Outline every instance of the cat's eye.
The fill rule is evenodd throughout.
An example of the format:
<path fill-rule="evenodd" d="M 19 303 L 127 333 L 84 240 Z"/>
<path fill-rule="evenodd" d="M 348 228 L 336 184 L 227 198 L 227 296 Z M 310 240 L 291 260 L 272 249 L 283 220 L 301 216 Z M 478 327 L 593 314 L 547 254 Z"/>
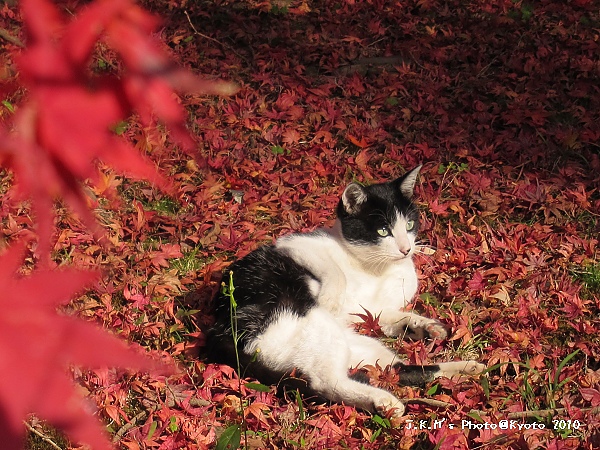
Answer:
<path fill-rule="evenodd" d="M 406 230 L 409 231 L 413 230 L 415 226 L 415 221 L 413 220 L 408 220 L 406 223 Z"/>
<path fill-rule="evenodd" d="M 382 237 L 386 237 L 390 235 L 390 232 L 388 228 L 386 227 L 382 227 L 377 229 L 377 233 Z"/>

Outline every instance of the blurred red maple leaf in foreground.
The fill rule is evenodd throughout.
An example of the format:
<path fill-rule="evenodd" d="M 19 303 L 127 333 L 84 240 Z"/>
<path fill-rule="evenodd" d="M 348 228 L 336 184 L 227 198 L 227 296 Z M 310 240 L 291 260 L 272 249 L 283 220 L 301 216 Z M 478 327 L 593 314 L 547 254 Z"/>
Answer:
<path fill-rule="evenodd" d="M 70 298 L 98 278 L 98 273 L 73 269 L 57 270 L 39 270 L 27 277 L 20 277 L 17 273 L 24 253 L 22 245 L 17 245 L 0 257 L 0 308 L 3 312 L 0 316 L 0 411 L 0 434 L 5 449 L 21 449 L 24 430 L 22 422 L 31 412 L 66 431 L 72 439 L 92 445 L 96 449 L 112 449 L 98 421 L 86 410 L 84 401 L 77 393 L 71 377 L 67 372 L 69 363 L 89 367 L 116 366 L 149 371 L 166 370 L 164 365 L 130 349 L 124 342 L 93 324 L 57 313 L 56 308 L 68 302 Z"/>
<path fill-rule="evenodd" d="M 19 195 L 31 198 L 37 222 L 39 241 L 37 250 L 46 268 L 50 259 L 50 243 L 53 226 L 52 205 L 59 196 L 94 230 L 99 231 L 80 183 L 97 177 L 96 162 L 100 160 L 129 175 L 147 180 L 164 189 L 170 189 L 170 183 L 132 145 L 115 135 L 111 128 L 135 111 L 144 125 L 151 125 L 153 115 L 167 125 L 175 142 L 190 154 L 196 146 L 185 128 L 185 113 L 173 95 L 173 87 L 185 92 L 229 95 L 236 89 L 229 83 L 202 80 L 175 65 L 150 37 L 158 21 L 129 0 L 100 0 L 89 4 L 75 19 L 67 21 L 49 0 L 23 0 L 20 4 L 27 35 L 27 48 L 14 56 L 27 97 L 17 110 L 13 124 L 0 131 L 0 164 L 13 170 Z M 92 324 L 57 313 L 56 308 L 98 277 L 98 273 L 67 269 L 58 271 L 38 270 L 25 279 L 16 275 L 22 260 L 23 246 L 15 246 L 0 258 L 0 304 L 3 312 L 0 318 L 0 432 L 3 448 L 18 449 L 23 439 L 23 421 L 31 412 L 65 430 L 71 438 L 90 444 L 97 449 L 111 448 L 97 421 L 88 413 L 67 372 L 68 364 L 80 364 L 87 367 L 112 366 L 154 370 L 161 365 L 129 349 L 125 343 Z M 94 75 L 88 65 L 97 40 L 102 40 L 118 53 L 123 63 L 123 71 L 117 75 Z"/>
<path fill-rule="evenodd" d="M 14 170 L 20 195 L 31 196 L 38 224 L 39 246 L 43 256 L 48 249 L 53 222 L 51 209 L 54 198 L 60 196 L 72 207 L 93 230 L 98 226 L 89 210 L 80 182 L 97 176 L 96 161 L 100 160 L 133 177 L 147 180 L 168 191 L 171 184 L 132 145 L 115 135 L 111 128 L 136 110 L 143 124 L 151 124 L 153 113 L 170 129 L 172 138 L 190 154 L 196 145 L 185 127 L 185 112 L 174 97 L 173 90 L 211 94 L 232 94 L 236 88 L 230 83 L 203 80 L 176 66 L 149 36 L 158 23 L 155 18 L 128 0 L 100 0 L 87 6 L 75 19 L 68 22 L 49 0 L 22 0 L 21 7 L 27 34 L 27 48 L 15 56 L 21 81 L 27 89 L 28 101 L 17 110 L 13 133 L 0 130 L 0 163 L 8 165 Z M 119 54 L 124 66 L 123 73 L 100 76 L 94 75 L 87 66 L 98 39 L 104 41 Z"/>

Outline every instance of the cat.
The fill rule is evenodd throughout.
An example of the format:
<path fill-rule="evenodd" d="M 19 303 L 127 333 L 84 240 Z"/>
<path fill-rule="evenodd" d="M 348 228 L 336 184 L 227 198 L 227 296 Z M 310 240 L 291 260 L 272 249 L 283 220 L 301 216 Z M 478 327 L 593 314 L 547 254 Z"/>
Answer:
<path fill-rule="evenodd" d="M 209 360 L 236 367 L 238 361 L 245 375 L 273 384 L 293 373 L 300 373 L 311 391 L 328 400 L 378 413 L 391 412 L 395 417 L 404 414 L 403 402 L 391 393 L 349 376 L 349 369 L 366 365 L 393 366 L 398 370 L 402 384 L 423 384 L 438 377 L 461 374 L 474 375 L 484 372 L 485 366 L 474 361 L 445 362 L 423 366 L 403 365 L 395 353 L 377 339 L 356 332 L 353 325 L 366 310 L 378 319 L 383 333 L 390 337 L 421 339 L 426 337 L 443 339 L 448 336 L 445 328 L 439 321 L 401 310 L 415 297 L 419 285 L 413 259 L 419 225 L 419 214 L 412 200 L 420 165 L 394 181 L 366 186 L 353 182 L 345 188 L 338 205 L 335 226 L 308 233 L 295 233 L 279 238 L 274 244 L 261 247 L 233 263 L 224 274 L 223 286 L 227 287 L 231 280 L 236 308 L 232 310 L 228 290 L 223 288 L 214 298 L 216 322 L 206 335 Z M 234 343 L 232 325 L 238 340 L 237 353 Z"/>

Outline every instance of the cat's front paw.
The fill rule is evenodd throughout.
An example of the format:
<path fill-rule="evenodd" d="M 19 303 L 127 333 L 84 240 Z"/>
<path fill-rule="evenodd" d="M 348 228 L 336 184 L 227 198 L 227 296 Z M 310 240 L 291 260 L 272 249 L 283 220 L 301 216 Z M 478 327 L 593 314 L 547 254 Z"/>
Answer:
<path fill-rule="evenodd" d="M 397 418 L 401 417 L 405 411 L 405 407 L 403 403 L 396 397 L 390 393 L 382 390 L 373 400 L 374 408 L 377 413 L 385 414 L 389 411 L 392 411 L 392 417 Z"/>
<path fill-rule="evenodd" d="M 402 336 L 402 337 L 414 340 L 421 340 L 427 337 L 434 339 L 447 339 L 448 333 L 444 325 L 435 319 L 431 319 L 419 316 L 411 318 Z"/>
<path fill-rule="evenodd" d="M 425 330 L 430 338 L 435 339 L 443 339 L 447 338 L 448 334 L 447 330 L 443 324 L 435 320 L 431 319 L 429 319 L 434 321 L 425 326 Z"/>
<path fill-rule="evenodd" d="M 382 330 L 387 336 L 402 339 L 420 340 L 428 337 L 434 339 L 444 339 L 448 336 L 448 332 L 443 324 L 437 320 L 424 317 L 414 313 L 384 310 L 380 316 L 379 322 Z"/>

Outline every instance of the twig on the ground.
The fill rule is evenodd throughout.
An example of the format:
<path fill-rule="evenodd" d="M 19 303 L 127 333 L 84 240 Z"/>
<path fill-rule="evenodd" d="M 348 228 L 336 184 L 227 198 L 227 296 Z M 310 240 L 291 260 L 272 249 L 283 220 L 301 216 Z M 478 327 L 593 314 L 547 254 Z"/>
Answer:
<path fill-rule="evenodd" d="M 131 429 L 136 426 L 138 422 L 144 420 L 149 414 L 145 411 L 141 411 L 141 412 L 132 417 L 130 421 L 122 426 L 114 435 L 112 440 L 113 444 L 119 442 L 124 435 Z"/>
<path fill-rule="evenodd" d="M 440 408 L 448 408 L 454 405 L 453 404 L 446 402 L 438 400 L 427 398 L 412 398 L 410 399 L 406 399 L 404 403 L 411 404 L 421 404 L 433 407 Z"/>
<path fill-rule="evenodd" d="M 538 416 L 559 415 L 564 414 L 570 412 L 565 408 L 555 408 L 549 409 L 527 411 L 513 412 L 508 414 L 506 418 L 511 419 L 529 418 Z M 593 414 L 597 414 L 600 413 L 600 407 L 596 407 L 592 408 L 582 408 L 578 410 L 584 412 L 589 412 Z M 479 413 L 487 414 L 486 412 L 482 411 L 475 411 Z"/>
<path fill-rule="evenodd" d="M 198 31 L 193 24 L 187 10 L 184 10 L 184 14 L 185 14 L 189 24 L 195 34 L 200 37 L 211 41 L 215 43 L 220 46 L 224 50 L 231 52 L 244 61 L 247 62 L 247 60 L 244 56 L 240 54 L 230 46 L 214 38 L 204 34 Z"/>
<path fill-rule="evenodd" d="M 515 419 L 528 418 L 540 416 L 561 415 L 570 412 L 565 408 L 552 408 L 550 409 L 535 410 L 512 412 L 507 414 L 505 419 Z M 421 404 L 438 408 L 448 408 L 454 406 L 453 404 L 438 400 L 427 398 L 412 398 L 404 400 L 406 404 Z M 600 414 L 600 406 L 590 408 L 582 408 L 578 410 L 584 412 L 589 412 L 592 414 Z M 472 409 L 469 413 L 477 414 L 481 416 L 487 416 L 491 414 L 491 411 L 476 410 Z"/>
<path fill-rule="evenodd" d="M 113 444 L 119 442 L 124 435 L 130 430 L 136 426 L 140 422 L 146 419 L 148 415 L 152 413 L 158 409 L 158 404 L 155 408 L 151 408 L 147 411 L 142 411 L 137 414 L 131 418 L 129 422 L 125 423 L 121 428 L 120 427 L 114 435 L 112 440 Z M 206 400 L 199 398 L 191 398 L 189 401 L 189 406 L 196 407 L 200 407 L 209 405 L 211 403 Z M 174 407 L 176 403 L 173 398 L 169 398 L 164 404 L 169 408 Z"/>
<path fill-rule="evenodd" d="M 25 44 L 17 37 L 12 35 L 9 31 L 4 28 L 0 27 L 0 37 L 9 42 L 19 47 L 24 48 Z"/>
<path fill-rule="evenodd" d="M 32 433 L 36 435 L 41 439 L 52 447 L 58 450 L 63 450 L 59 445 L 55 443 L 52 439 L 41 431 L 36 428 L 26 421 L 23 421 L 23 422 L 28 430 Z"/>
<path fill-rule="evenodd" d="M 402 64 L 407 62 L 407 59 L 397 56 L 392 56 L 388 57 L 370 57 L 360 58 L 350 62 L 349 64 L 340 66 L 336 71 L 337 74 L 345 76 L 357 72 L 363 74 L 367 73 L 370 68 L 376 68 L 384 66 L 392 66 Z"/>

